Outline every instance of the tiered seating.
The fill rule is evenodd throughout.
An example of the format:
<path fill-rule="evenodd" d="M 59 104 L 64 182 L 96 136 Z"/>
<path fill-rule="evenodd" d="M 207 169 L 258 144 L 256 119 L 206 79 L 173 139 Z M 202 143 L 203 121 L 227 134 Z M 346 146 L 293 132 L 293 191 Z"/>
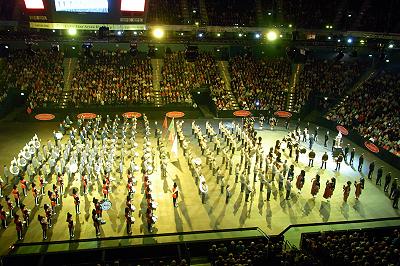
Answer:
<path fill-rule="evenodd" d="M 219 1 L 209 0 L 205 0 L 209 22 L 210 25 L 221 26 L 256 26 L 255 4 L 254 0 L 245 1 L 237 0 L 229 0 Z"/>
<path fill-rule="evenodd" d="M 364 138 L 371 139 L 377 144 L 398 155 L 400 151 L 400 144 L 398 140 L 400 139 L 400 118 L 398 114 L 400 92 L 399 88 L 400 84 L 400 74 L 396 71 L 382 71 L 378 76 L 371 80 L 365 81 L 361 88 L 356 91 L 339 106 L 329 112 L 327 118 L 341 124 L 355 128 Z"/>
<path fill-rule="evenodd" d="M 302 234 L 302 249 L 306 252 L 310 253 L 321 261 L 323 265 L 398 265 L 400 261 L 400 255 L 399 251 L 400 243 L 400 234 L 398 230 L 377 230 L 368 229 L 359 231 L 337 231 L 318 233 Z"/>
<path fill-rule="evenodd" d="M 117 51 L 115 52 L 105 51 L 95 52 L 93 57 L 86 57 L 82 56 L 79 60 L 79 62 L 71 84 L 72 95 L 69 103 L 76 106 L 91 104 L 98 104 L 102 105 L 115 104 L 148 103 L 154 103 L 154 95 L 152 95 L 152 71 L 150 59 L 143 59 L 133 58 L 130 54 L 125 51 Z"/>
<path fill-rule="evenodd" d="M 294 24 L 298 28 L 309 28 L 320 29 L 325 28 L 326 25 L 332 25 L 335 17 L 338 3 L 335 1 L 330 1 L 326 0 L 322 1 L 318 0 L 283 0 L 283 5 L 284 19 L 286 23 L 290 23 Z"/>
<path fill-rule="evenodd" d="M 46 106 L 47 104 L 57 102 L 59 93 L 62 91 L 64 85 L 63 74 L 63 69 L 62 65 L 63 61 L 63 55 L 64 54 L 47 50 L 38 50 L 34 51 L 30 50 L 17 50 L 12 52 L 11 56 L 7 60 L 7 64 L 3 73 L 4 81 L 6 85 L 5 92 L 9 89 L 19 89 L 29 93 L 28 102 L 31 108 L 34 109 L 38 107 Z"/>
<path fill-rule="evenodd" d="M 269 59 L 257 60 L 251 57 L 245 56 L 239 56 L 230 60 L 231 88 L 237 98 L 238 102 L 243 108 L 264 110 L 272 108 L 274 110 L 284 110 L 285 108 L 287 91 L 289 85 L 291 73 L 290 63 L 284 59 Z"/>
<path fill-rule="evenodd" d="M 162 80 L 160 83 L 161 91 L 161 95 L 164 104 L 175 103 L 192 103 L 191 90 L 202 86 L 206 86 L 210 88 L 214 101 L 218 109 L 231 109 L 233 104 L 229 99 L 224 82 L 220 75 L 218 67 L 214 58 L 208 53 L 200 53 L 197 60 L 194 62 L 186 62 L 184 51 L 166 55 L 162 71 Z"/>
<path fill-rule="evenodd" d="M 397 19 L 400 15 L 400 1 L 390 1 L 390 3 L 384 4 L 378 0 L 371 0 L 370 3 L 364 13 L 361 20 L 361 24 L 358 30 L 366 31 L 387 32 L 400 32 L 400 21 Z"/>
<path fill-rule="evenodd" d="M 295 87 L 294 98 L 295 103 L 294 105 L 294 109 L 297 113 L 309 99 L 311 95 L 315 95 L 325 97 L 341 98 L 346 90 L 352 86 L 359 78 L 365 66 L 357 61 L 351 62 L 336 62 L 327 60 L 309 59 L 300 74 L 299 80 Z"/>
<path fill-rule="evenodd" d="M 184 21 L 181 12 L 180 0 L 153 0 L 149 2 L 149 10 L 147 16 L 147 22 L 151 23 L 166 24 L 182 24 Z"/>

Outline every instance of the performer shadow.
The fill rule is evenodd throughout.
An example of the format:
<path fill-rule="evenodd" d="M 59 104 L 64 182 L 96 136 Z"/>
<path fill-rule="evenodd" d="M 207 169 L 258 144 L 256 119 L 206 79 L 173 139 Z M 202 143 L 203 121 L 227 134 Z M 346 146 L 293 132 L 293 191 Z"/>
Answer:
<path fill-rule="evenodd" d="M 356 200 L 354 205 L 353 208 L 359 213 L 361 217 L 365 218 L 365 211 L 362 203 L 358 200 Z"/>
<path fill-rule="evenodd" d="M 260 192 L 259 195 L 258 206 L 259 214 L 262 215 L 263 213 L 264 200 L 263 197 L 263 192 Z"/>
<path fill-rule="evenodd" d="M 309 199 L 308 199 L 304 206 L 303 210 L 304 216 L 308 216 L 311 212 L 315 206 L 315 199 L 313 198 Z"/>
<path fill-rule="evenodd" d="M 234 205 L 234 209 L 233 213 L 235 214 L 237 213 L 243 199 L 243 194 L 245 193 L 240 193 L 239 196 L 236 201 Z"/>
<path fill-rule="evenodd" d="M 224 204 L 224 208 L 223 206 L 222 210 L 217 218 L 215 222 L 215 226 L 216 228 L 218 227 L 225 216 L 226 210 L 226 204 Z"/>
<path fill-rule="evenodd" d="M 244 204 L 241 215 L 240 215 L 239 219 L 239 223 L 240 227 L 243 227 L 244 224 L 247 219 L 247 204 Z"/>
<path fill-rule="evenodd" d="M 175 220 L 176 232 L 183 232 L 183 224 L 182 220 L 180 216 L 177 208 L 174 208 L 174 214 Z M 183 240 L 183 236 L 181 235 L 179 235 L 179 240 Z"/>
<path fill-rule="evenodd" d="M 270 228 L 272 228 L 272 210 L 270 204 L 270 202 L 267 202 L 266 213 L 266 221 L 268 228 L 272 229 Z"/>
<path fill-rule="evenodd" d="M 319 211 L 322 218 L 323 222 L 327 222 L 329 219 L 330 215 L 331 207 L 329 202 L 321 202 L 320 210 Z"/>
<path fill-rule="evenodd" d="M 341 207 L 340 209 L 342 214 L 347 221 L 349 217 L 349 206 L 347 202 L 343 202 Z"/>

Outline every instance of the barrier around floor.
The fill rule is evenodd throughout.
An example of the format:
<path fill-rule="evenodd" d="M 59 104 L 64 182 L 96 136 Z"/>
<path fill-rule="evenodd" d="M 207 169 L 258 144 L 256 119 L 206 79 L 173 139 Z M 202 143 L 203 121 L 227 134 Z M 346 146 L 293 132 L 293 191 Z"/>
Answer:
<path fill-rule="evenodd" d="M 135 261 L 142 261 L 148 259 L 173 258 L 190 260 L 191 257 L 196 257 L 207 256 L 210 245 L 210 241 L 217 243 L 224 241 L 259 238 L 268 240 L 268 236 L 258 227 L 245 228 L 186 232 L 142 235 L 102 238 L 43 242 L 25 243 L 17 243 L 12 246 L 8 255 L 2 258 L 3 265 L 19 265 L 21 261 L 43 262 L 39 265 L 53 265 L 52 261 L 61 261 L 67 265 L 74 264 L 79 265 L 90 259 L 90 263 L 94 264 L 99 263 L 111 263 L 116 260 Z"/>

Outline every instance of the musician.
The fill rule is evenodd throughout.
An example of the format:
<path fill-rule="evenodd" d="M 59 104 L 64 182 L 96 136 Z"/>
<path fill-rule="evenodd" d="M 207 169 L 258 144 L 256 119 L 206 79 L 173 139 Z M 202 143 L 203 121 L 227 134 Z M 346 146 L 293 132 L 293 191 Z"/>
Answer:
<path fill-rule="evenodd" d="M 26 206 L 25 205 L 21 203 L 20 208 L 23 216 L 25 227 L 28 227 L 29 226 L 29 222 L 30 210 L 26 208 Z"/>
<path fill-rule="evenodd" d="M 18 240 L 23 240 L 22 234 L 23 226 L 22 221 L 20 219 L 18 214 L 15 214 L 14 217 L 14 222 L 16 226 L 16 228 L 17 236 Z"/>
<path fill-rule="evenodd" d="M 9 170 L 5 164 L 4 163 L 3 173 L 4 179 L 6 183 L 8 183 L 10 174 Z"/>
<path fill-rule="evenodd" d="M 20 202 L 20 194 L 16 185 L 14 185 L 12 190 L 12 194 L 13 196 L 15 201 L 15 205 L 18 206 L 19 206 Z"/>
<path fill-rule="evenodd" d="M 79 197 L 77 193 L 79 192 L 74 188 L 72 192 L 72 195 L 74 199 L 75 208 L 76 212 L 76 214 L 80 214 L 80 201 Z"/>
<path fill-rule="evenodd" d="M 252 194 L 253 190 L 252 188 L 249 180 L 247 180 L 246 188 L 245 193 L 245 202 L 249 202 L 248 201 L 250 194 L 251 192 Z"/>
<path fill-rule="evenodd" d="M 28 183 L 24 178 L 22 175 L 20 178 L 20 183 L 22 191 L 25 197 L 27 196 L 27 183 Z"/>
<path fill-rule="evenodd" d="M 172 190 L 173 205 L 174 207 L 178 207 L 177 202 L 177 201 L 179 194 L 179 190 L 177 186 L 176 182 L 174 182 Z"/>
<path fill-rule="evenodd" d="M 43 236 L 43 240 L 47 240 L 47 235 L 48 223 L 45 217 L 40 215 L 38 215 L 38 221 L 40 222 L 42 229 Z"/>
<path fill-rule="evenodd" d="M 127 224 L 127 234 L 130 235 L 132 234 L 132 229 L 131 231 L 132 223 L 134 223 L 134 217 L 131 216 L 131 211 L 127 206 L 125 209 L 125 216 Z"/>
<path fill-rule="evenodd" d="M 37 206 L 39 205 L 38 198 L 38 191 L 36 187 L 36 184 L 34 183 L 32 183 L 32 194 L 34 198 L 35 205 Z"/>
<path fill-rule="evenodd" d="M 3 230 L 4 228 L 5 230 L 8 226 L 7 227 L 7 222 L 6 211 L 5 213 L 4 208 L 0 203 L 0 218 Z"/>
<path fill-rule="evenodd" d="M 3 196 L 3 190 L 4 182 L 2 178 L 0 176 L 0 198 L 4 197 Z"/>
<path fill-rule="evenodd" d="M 73 220 L 72 215 L 69 211 L 67 214 L 67 218 L 66 221 L 68 224 L 69 234 L 70 238 L 74 238 L 74 224 Z"/>
<path fill-rule="evenodd" d="M 203 181 L 200 183 L 200 187 L 199 187 L 201 194 L 202 204 L 205 204 L 205 200 L 208 193 L 208 186 L 205 181 Z"/>

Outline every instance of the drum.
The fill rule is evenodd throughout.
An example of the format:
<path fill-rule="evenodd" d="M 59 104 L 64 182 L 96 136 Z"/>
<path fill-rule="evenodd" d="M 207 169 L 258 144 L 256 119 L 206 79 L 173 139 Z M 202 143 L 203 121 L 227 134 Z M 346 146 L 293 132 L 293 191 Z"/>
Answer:
<path fill-rule="evenodd" d="M 55 136 L 57 140 L 61 140 L 63 136 L 64 135 L 60 132 L 55 133 Z"/>
<path fill-rule="evenodd" d="M 78 169 L 78 165 L 75 163 L 74 163 L 70 165 L 69 169 L 71 173 L 76 173 Z"/>
<path fill-rule="evenodd" d="M 139 171 L 139 167 L 135 165 L 132 170 L 134 172 L 138 172 Z"/>
<path fill-rule="evenodd" d="M 13 175 L 18 175 L 19 171 L 19 169 L 17 165 L 16 164 L 12 164 L 14 165 L 11 165 L 9 169 L 10 171 Z"/>
<path fill-rule="evenodd" d="M 112 203 L 107 199 L 103 199 L 105 200 L 100 201 L 100 205 L 102 210 L 106 211 L 110 209 L 111 209 L 112 205 Z"/>

